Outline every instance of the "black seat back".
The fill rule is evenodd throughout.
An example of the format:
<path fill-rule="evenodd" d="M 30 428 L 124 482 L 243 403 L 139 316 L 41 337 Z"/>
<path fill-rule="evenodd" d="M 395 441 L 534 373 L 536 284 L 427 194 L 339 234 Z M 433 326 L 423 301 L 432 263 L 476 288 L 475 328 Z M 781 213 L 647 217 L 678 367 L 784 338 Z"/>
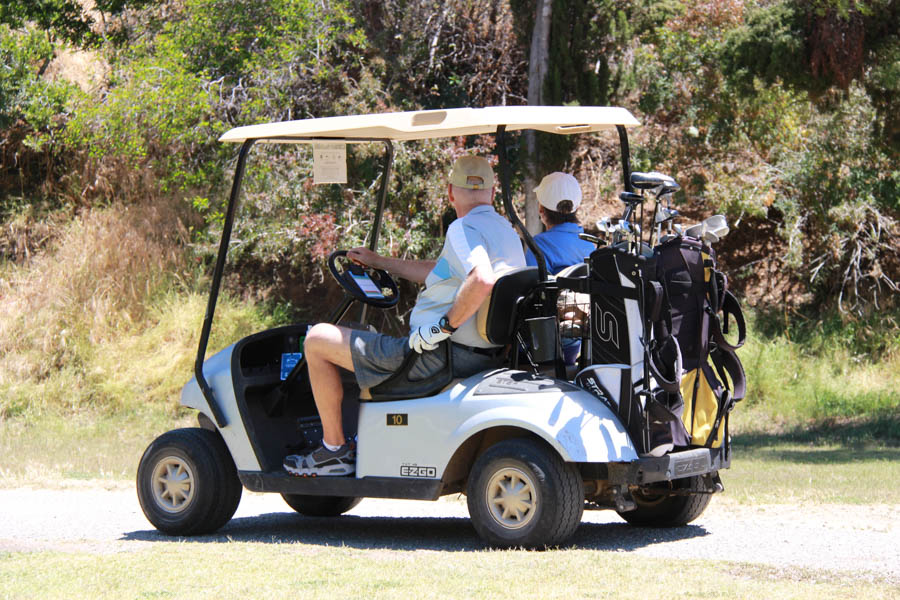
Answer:
<path fill-rule="evenodd" d="M 538 267 L 520 267 L 507 272 L 498 279 L 495 283 L 490 297 L 479 310 L 476 317 L 479 333 L 487 342 L 498 345 L 504 345 L 512 343 L 518 316 L 518 307 L 520 302 L 539 282 Z"/>

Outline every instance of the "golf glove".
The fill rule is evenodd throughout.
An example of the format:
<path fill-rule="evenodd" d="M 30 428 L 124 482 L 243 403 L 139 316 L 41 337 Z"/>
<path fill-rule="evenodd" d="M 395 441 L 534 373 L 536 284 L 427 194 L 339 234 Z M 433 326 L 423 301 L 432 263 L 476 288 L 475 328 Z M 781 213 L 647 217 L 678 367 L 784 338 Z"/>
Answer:
<path fill-rule="evenodd" d="M 420 354 L 424 351 L 430 351 L 435 350 L 440 342 L 450 337 L 451 333 L 442 329 L 438 323 L 419 327 L 411 332 L 409 338 L 409 345 L 411 349 Z"/>

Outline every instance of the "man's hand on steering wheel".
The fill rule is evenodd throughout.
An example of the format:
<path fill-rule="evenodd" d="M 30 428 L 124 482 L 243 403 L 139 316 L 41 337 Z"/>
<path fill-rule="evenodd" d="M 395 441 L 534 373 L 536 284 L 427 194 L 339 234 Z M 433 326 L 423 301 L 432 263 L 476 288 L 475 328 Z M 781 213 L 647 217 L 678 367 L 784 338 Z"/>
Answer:
<path fill-rule="evenodd" d="M 382 262 L 382 257 L 368 249 L 356 248 L 352 251 L 337 250 L 328 257 L 328 267 L 335 280 L 356 300 L 378 308 L 390 308 L 396 305 L 399 299 L 399 289 L 396 283 L 387 271 L 376 266 Z M 351 252 L 356 256 L 351 256 Z"/>
<path fill-rule="evenodd" d="M 386 270 L 384 266 L 381 264 L 384 257 L 366 247 L 357 247 L 347 251 L 347 257 L 355 263 L 363 266 L 367 266 L 378 269 Z"/>

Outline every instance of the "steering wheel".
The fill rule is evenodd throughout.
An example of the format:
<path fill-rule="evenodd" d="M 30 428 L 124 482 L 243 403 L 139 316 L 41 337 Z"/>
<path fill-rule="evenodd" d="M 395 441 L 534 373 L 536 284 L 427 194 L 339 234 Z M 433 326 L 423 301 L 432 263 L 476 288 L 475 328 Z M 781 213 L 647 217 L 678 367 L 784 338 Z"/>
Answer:
<path fill-rule="evenodd" d="M 355 299 L 366 304 L 379 308 L 389 308 L 395 306 L 399 300 L 399 289 L 396 283 L 387 271 L 359 265 L 348 258 L 346 250 L 337 250 L 328 257 L 328 266 L 335 280 Z"/>

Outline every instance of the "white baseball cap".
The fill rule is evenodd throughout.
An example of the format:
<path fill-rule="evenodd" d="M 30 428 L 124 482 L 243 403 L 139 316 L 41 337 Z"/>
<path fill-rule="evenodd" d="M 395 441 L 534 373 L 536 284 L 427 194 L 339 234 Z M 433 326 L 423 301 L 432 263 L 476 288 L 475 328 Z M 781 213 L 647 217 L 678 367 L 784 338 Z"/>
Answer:
<path fill-rule="evenodd" d="M 561 172 L 554 172 L 545 176 L 534 190 L 539 203 L 547 209 L 557 212 L 563 212 L 558 210 L 559 203 L 565 200 L 572 202 L 572 208 L 570 212 L 575 212 L 580 205 L 582 197 L 582 191 L 576 179 L 572 175 Z"/>

